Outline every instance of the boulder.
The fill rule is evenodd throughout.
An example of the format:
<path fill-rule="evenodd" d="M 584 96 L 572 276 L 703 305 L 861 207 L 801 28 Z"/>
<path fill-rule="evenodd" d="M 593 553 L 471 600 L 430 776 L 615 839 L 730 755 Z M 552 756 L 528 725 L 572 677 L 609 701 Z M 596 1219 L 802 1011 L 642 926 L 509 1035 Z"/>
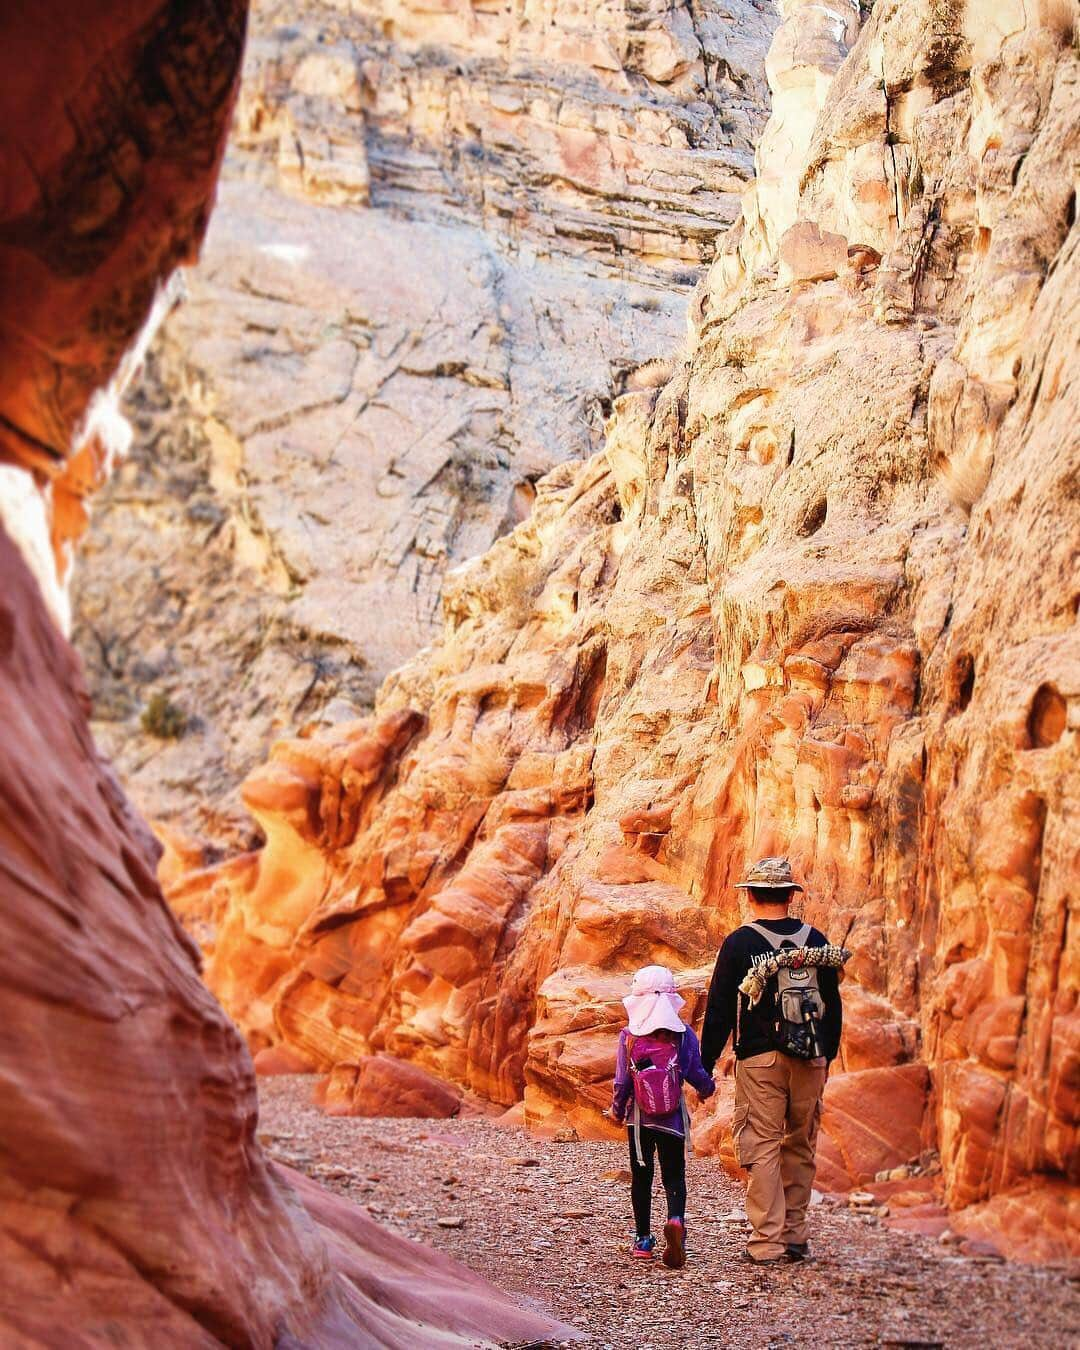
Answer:
<path fill-rule="evenodd" d="M 844 236 L 821 228 L 813 221 L 800 221 L 788 229 L 781 238 L 779 248 L 778 285 L 785 286 L 833 279 L 845 272 L 848 261 L 848 242 Z"/>
<path fill-rule="evenodd" d="M 366 1117 L 447 1118 L 457 1115 L 461 1107 L 462 1095 L 459 1089 L 412 1063 L 383 1054 L 363 1058 L 359 1063 L 338 1065 L 316 1088 L 315 1100 L 330 1115 Z"/>

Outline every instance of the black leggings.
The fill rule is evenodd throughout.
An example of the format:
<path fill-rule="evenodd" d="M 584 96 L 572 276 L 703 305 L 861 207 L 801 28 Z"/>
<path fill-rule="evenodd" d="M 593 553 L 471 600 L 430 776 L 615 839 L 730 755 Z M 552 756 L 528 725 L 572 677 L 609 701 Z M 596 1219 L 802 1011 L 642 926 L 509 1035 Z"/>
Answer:
<path fill-rule="evenodd" d="M 644 1167 L 638 1163 L 634 1129 L 631 1125 L 628 1130 L 631 1171 L 631 1197 L 637 1235 L 642 1237 L 651 1233 L 651 1197 L 654 1174 L 654 1152 L 659 1155 L 661 1177 L 667 1200 L 668 1218 L 684 1217 L 686 1204 L 685 1147 L 683 1138 L 644 1126 L 640 1128 L 642 1154 L 645 1160 Z"/>

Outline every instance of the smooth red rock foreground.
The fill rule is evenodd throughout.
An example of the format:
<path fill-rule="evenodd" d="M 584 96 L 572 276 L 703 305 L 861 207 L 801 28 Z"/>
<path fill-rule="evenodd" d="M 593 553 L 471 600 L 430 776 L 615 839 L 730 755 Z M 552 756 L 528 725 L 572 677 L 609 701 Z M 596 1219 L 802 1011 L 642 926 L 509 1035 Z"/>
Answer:
<path fill-rule="evenodd" d="M 605 452 L 542 478 L 529 519 L 443 583 L 444 638 L 387 681 L 369 721 L 277 745 L 245 796 L 267 839 L 262 852 L 210 877 L 219 911 L 207 976 L 254 1044 L 286 1043 L 322 1070 L 385 1051 L 507 1105 L 523 1097 L 529 1123 L 557 1130 L 600 1128 L 629 974 L 648 960 L 671 966 L 697 1014 L 719 939 L 740 920 L 734 882 L 748 858 L 787 851 L 807 888 L 804 915 L 850 948 L 845 1039 L 823 1113 L 823 1180 L 850 1187 L 938 1148 L 953 1225 L 1038 1259 L 1080 1254 L 1080 926 L 1076 921 L 1080 850 L 1080 626 L 1077 622 L 1078 232 L 1075 194 L 1080 68 L 1066 12 L 992 0 L 877 4 L 865 19 L 850 0 L 787 0 L 767 65 L 775 100 L 742 216 L 692 303 L 690 345 L 655 387 L 632 388 L 614 403 Z M 697 1113 L 703 1141 L 724 1155 L 730 1095 Z"/>
<path fill-rule="evenodd" d="M 3 1347 L 254 1347 L 471 1345 L 492 1339 L 528 1342 L 567 1330 L 517 1307 L 445 1257 L 387 1236 L 306 1182 L 302 1198 L 258 1147 L 255 1075 L 246 1045 L 200 979 L 198 951 L 164 901 L 154 871 L 161 851 L 93 747 L 80 662 L 57 626 L 57 575 L 82 518 L 78 500 L 103 468 L 106 445 L 82 428 L 94 395 L 113 378 L 161 283 L 198 245 L 209 208 L 243 34 L 244 6 L 236 1 L 107 0 L 84 8 L 56 3 L 5 5 L 0 16 L 0 446 L 0 520 L 12 523 L 20 549 L 0 524 L 0 1307 Z"/>
<path fill-rule="evenodd" d="M 159 850 L 93 748 L 78 661 L 47 613 L 35 581 L 7 537 L 0 532 L 0 574 L 6 580 L 0 610 L 0 873 L 4 881 L 0 921 L 0 1063 L 0 1252 L 0 1341 L 10 1346 L 92 1344 L 166 1347 L 379 1345 L 409 1349 L 444 1330 L 447 1344 L 475 1344 L 478 1338 L 532 1341 L 554 1333 L 552 1322 L 521 1310 L 460 1266 L 385 1233 L 354 1209 L 301 1179 L 299 1189 L 267 1162 L 256 1140 L 257 1102 L 252 1062 L 237 1032 L 200 979 L 198 954 L 165 903 L 153 873 Z"/>

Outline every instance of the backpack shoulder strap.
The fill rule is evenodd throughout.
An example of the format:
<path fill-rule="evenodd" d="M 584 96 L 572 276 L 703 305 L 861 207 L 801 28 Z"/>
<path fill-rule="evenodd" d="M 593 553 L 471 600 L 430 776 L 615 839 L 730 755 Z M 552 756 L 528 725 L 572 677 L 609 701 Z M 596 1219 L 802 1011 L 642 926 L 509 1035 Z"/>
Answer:
<path fill-rule="evenodd" d="M 790 943 L 799 948 L 804 947 L 812 931 L 811 925 L 804 922 L 800 928 L 793 934 L 776 934 L 757 922 L 751 922 L 745 926 L 752 929 L 765 939 L 774 951 L 779 951 L 784 943 Z"/>
<path fill-rule="evenodd" d="M 632 1072 L 634 1068 L 632 1054 L 633 1056 L 633 1048 L 637 1038 L 632 1034 L 628 1032 L 626 1042 L 627 1066 Z"/>
<path fill-rule="evenodd" d="M 787 940 L 785 936 L 776 934 L 772 932 L 761 924 L 757 922 L 750 922 L 746 926 L 764 938 L 773 950 L 779 950 L 782 943 Z"/>

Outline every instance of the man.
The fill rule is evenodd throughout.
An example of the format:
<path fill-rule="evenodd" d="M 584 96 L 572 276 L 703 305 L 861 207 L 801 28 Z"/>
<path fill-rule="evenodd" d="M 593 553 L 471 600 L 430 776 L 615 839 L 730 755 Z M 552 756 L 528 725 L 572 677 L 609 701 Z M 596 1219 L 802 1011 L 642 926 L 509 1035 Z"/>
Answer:
<path fill-rule="evenodd" d="M 736 1089 L 733 1131 L 737 1160 L 749 1173 L 746 1208 L 753 1231 L 744 1257 L 759 1266 L 801 1260 L 809 1254 L 805 1219 L 815 1171 L 815 1145 L 828 1066 L 838 1051 L 843 1021 L 837 971 L 847 954 L 829 946 L 823 934 L 788 913 L 794 894 L 804 889 L 794 881 L 787 858 L 761 859 L 736 887 L 747 891 L 752 920 L 729 935 L 720 950 L 709 992 L 701 1045 L 704 1068 L 711 1073 L 730 1036 L 733 1040 Z M 769 969 L 776 972 L 750 983 L 757 1000 L 739 989 L 753 971 L 760 977 Z M 827 948 L 810 958 L 800 955 L 800 948 Z"/>

